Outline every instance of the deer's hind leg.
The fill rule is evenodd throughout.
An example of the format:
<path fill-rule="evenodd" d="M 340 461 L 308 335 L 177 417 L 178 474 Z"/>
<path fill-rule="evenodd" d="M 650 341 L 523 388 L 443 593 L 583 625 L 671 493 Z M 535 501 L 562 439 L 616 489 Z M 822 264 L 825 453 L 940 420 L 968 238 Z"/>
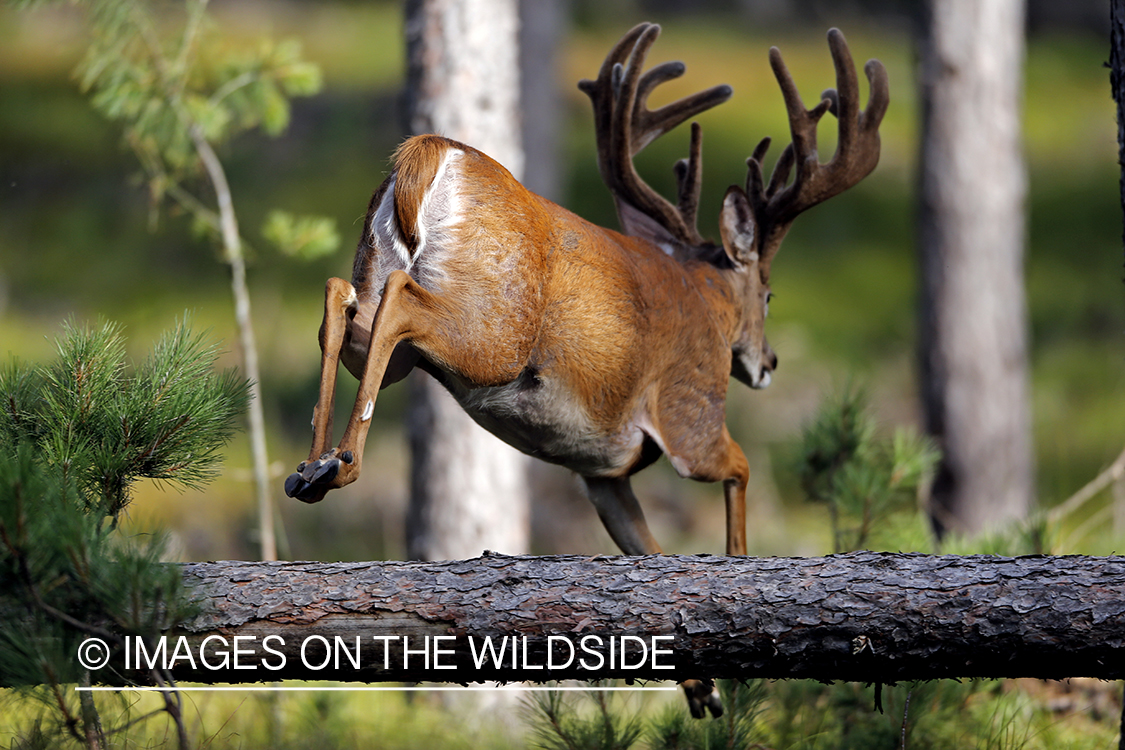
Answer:
<path fill-rule="evenodd" d="M 628 477 L 610 478 L 584 477 L 590 500 L 595 507 L 604 526 L 618 547 L 627 555 L 660 554 L 662 549 L 650 532 L 642 510 L 634 494 Z M 711 680 L 690 679 L 683 681 L 682 686 L 693 718 L 704 718 L 708 710 L 716 718 L 723 714 L 722 704 Z"/>
<path fill-rule="evenodd" d="M 361 470 L 362 456 L 378 392 L 388 375 L 388 366 L 403 370 L 392 362 L 397 346 L 405 341 L 439 361 L 455 360 L 456 340 L 450 341 L 450 332 L 459 330 L 457 325 L 464 315 L 444 299 L 422 287 L 404 271 L 394 271 L 388 276 L 378 308 L 371 325 L 369 342 L 354 406 L 340 443 L 331 449 L 331 401 L 335 386 L 328 369 L 334 374 L 340 345 L 333 337 L 337 330 L 335 317 L 330 325 L 326 311 L 325 359 L 322 373 L 321 396 L 316 415 L 316 434 L 311 455 L 286 482 L 286 494 L 308 502 L 318 502 L 331 489 L 342 487 L 356 480 Z M 393 380 L 407 374 L 403 371 L 391 373 Z"/>
<path fill-rule="evenodd" d="M 627 555 L 659 554 L 662 550 L 648 528 L 643 512 L 631 488 L 630 480 L 627 476 L 616 478 L 584 477 L 589 499 L 597 511 L 604 526 L 617 546 Z"/>
<path fill-rule="evenodd" d="M 330 278 L 326 284 L 324 317 L 318 336 L 322 357 L 318 400 L 312 418 L 313 436 L 309 457 L 285 481 L 285 492 L 289 496 L 311 503 L 321 501 L 329 488 L 324 481 L 324 475 L 333 469 L 325 465 L 321 459 L 329 451 L 332 441 L 333 417 L 338 366 L 346 332 L 349 312 L 357 303 L 356 291 L 350 282 L 337 278 Z"/>

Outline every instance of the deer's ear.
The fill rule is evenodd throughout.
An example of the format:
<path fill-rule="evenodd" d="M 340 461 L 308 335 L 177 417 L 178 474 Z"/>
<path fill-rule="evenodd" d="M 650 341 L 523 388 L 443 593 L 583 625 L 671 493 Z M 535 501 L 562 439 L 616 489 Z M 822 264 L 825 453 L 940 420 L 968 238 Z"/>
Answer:
<path fill-rule="evenodd" d="M 677 240 L 669 230 L 657 220 L 640 209 L 632 205 L 618 196 L 616 203 L 622 233 L 631 236 L 639 237 L 648 240 L 661 247 L 673 246 L 679 244 Z"/>
<path fill-rule="evenodd" d="M 729 257 L 738 264 L 744 265 L 758 260 L 758 253 L 755 244 L 755 225 L 749 199 L 745 191 L 740 186 L 732 185 L 727 191 L 723 201 L 719 224 L 723 246 Z"/>

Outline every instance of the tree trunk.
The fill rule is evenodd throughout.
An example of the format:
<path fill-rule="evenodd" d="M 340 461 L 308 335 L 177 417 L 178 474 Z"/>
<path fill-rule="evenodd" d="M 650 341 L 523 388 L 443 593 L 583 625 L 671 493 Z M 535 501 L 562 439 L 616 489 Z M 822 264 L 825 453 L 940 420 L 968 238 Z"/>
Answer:
<path fill-rule="evenodd" d="M 804 678 L 882 682 L 944 678 L 1009 677 L 1121 679 L 1125 674 L 1125 558 L 945 556 L 859 552 L 820 558 L 742 558 L 706 556 L 528 557 L 491 556 L 451 562 L 293 563 L 220 562 L 184 564 L 184 578 L 204 604 L 202 613 L 182 627 L 194 645 L 211 635 L 208 660 L 220 665 L 220 649 L 242 651 L 240 670 L 195 668 L 182 656 L 172 667 L 177 680 L 249 682 L 290 678 L 353 681 L 446 681 L 598 679 L 613 677 L 677 680 L 694 675 L 743 678 Z M 503 664 L 474 664 L 488 636 L 496 649 L 507 643 Z M 326 663 L 324 645 L 338 637 L 352 655 L 359 649 L 359 668 L 341 651 Z M 551 670 L 539 667 L 565 664 L 571 647 L 587 662 Z M 626 645 L 626 665 L 620 665 L 621 643 Z M 122 655 L 110 664 L 120 672 Z"/>
<path fill-rule="evenodd" d="M 260 371 L 246 271 L 246 262 L 231 193 L 223 165 L 199 125 L 191 125 L 190 132 L 197 153 L 208 175 L 216 194 L 224 256 L 231 269 L 231 284 L 235 315 L 244 369 L 249 384 L 250 398 L 247 411 L 248 427 L 258 520 L 258 531 L 261 559 L 274 562 L 278 557 L 275 526 L 273 493 L 277 490 L 269 480 L 269 464 Z"/>
<path fill-rule="evenodd" d="M 927 430 L 936 437 L 945 455 L 933 489 L 931 513 L 936 531 L 975 534 L 1027 517 L 1033 498 L 1033 465 L 1028 396 L 1026 311 L 1023 282 L 1026 176 L 1021 152 L 1020 117 L 1024 9 L 1022 0 L 931 0 L 922 40 L 920 69 L 923 112 L 923 131 L 918 239 L 921 269 L 920 354 L 921 387 Z"/>
<path fill-rule="evenodd" d="M 522 183 L 533 192 L 555 202 L 561 202 L 563 176 L 561 172 L 559 153 L 566 116 L 558 73 L 560 40 L 571 4 L 566 0 L 520 0 L 520 37 L 519 48 L 521 135 L 525 156 Z"/>
<path fill-rule="evenodd" d="M 1109 62 L 1111 90 L 1112 96 L 1116 104 L 1117 114 L 1120 178 L 1119 186 L 1123 219 L 1125 221 L 1125 0 L 1111 0 L 1110 8 L 1111 26 L 1111 44 Z M 1125 223 L 1123 224 L 1123 247 L 1125 247 Z"/>
<path fill-rule="evenodd" d="M 1110 23 L 1111 41 L 1109 61 L 1111 93 L 1116 105 L 1117 113 L 1119 160 L 1120 173 L 1119 188 L 1123 220 L 1123 250 L 1125 250 L 1125 0 L 1110 0 Z M 1120 535 L 1125 529 L 1125 476 L 1119 475 L 1114 482 L 1114 531 Z M 1119 750 L 1125 750 L 1125 701 L 1124 699 L 1120 724 Z"/>
<path fill-rule="evenodd" d="M 411 504 L 407 516 L 407 550 L 411 558 L 430 560 L 465 558 L 489 550 L 521 554 L 529 549 L 527 458 L 475 425 L 441 386 L 418 371 L 411 376 L 412 406 L 408 423 L 412 456 Z M 520 179 L 523 163 L 519 124 L 518 7 L 516 0 L 413 0 L 407 4 L 408 74 L 408 107 L 411 133 L 434 132 L 468 143 L 490 155 Z"/>

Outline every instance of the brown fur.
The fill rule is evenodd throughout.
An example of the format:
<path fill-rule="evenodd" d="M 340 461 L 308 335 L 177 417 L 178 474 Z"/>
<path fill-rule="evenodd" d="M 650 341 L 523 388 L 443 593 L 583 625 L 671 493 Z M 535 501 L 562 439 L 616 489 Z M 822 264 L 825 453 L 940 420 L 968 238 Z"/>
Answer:
<path fill-rule="evenodd" d="M 594 225 L 526 190 L 501 166 L 475 149 L 437 136 L 409 139 L 396 154 L 393 173 L 368 207 L 367 237 L 390 183 L 394 184 L 393 209 L 400 236 L 412 242 L 412 271 L 391 284 L 394 252 L 361 240 L 353 281 L 357 301 L 354 319 L 331 324 L 328 305 L 323 343 L 330 350 L 338 339 L 341 359 L 362 380 L 354 414 L 337 454 L 349 450 L 356 458 L 332 480 L 337 487 L 357 476 L 367 424 L 359 418 L 375 391 L 418 365 L 438 376 L 481 424 L 530 454 L 571 467 L 588 477 L 606 477 L 623 484 L 603 495 L 615 506 L 631 495 L 627 477 L 653 461 L 659 445 L 682 475 L 705 481 L 731 481 L 728 502 L 740 505 L 747 470 L 745 460 L 723 425 L 731 346 L 748 318 L 760 313 L 755 304 L 746 309 L 729 277 L 737 272 L 721 251 L 676 259 L 649 242 Z M 430 228 L 426 247 L 419 246 L 422 205 L 445 158 L 451 158 L 441 188 L 456 193 L 461 219 L 450 236 L 437 241 Z M 637 537 L 619 528 L 637 515 L 608 510 L 602 515 L 615 537 L 627 538 L 632 552 L 658 550 L 647 531 Z M 515 392 L 513 406 L 498 408 L 473 405 L 474 394 L 490 388 Z M 731 527 L 728 547 L 737 554 L 744 547 L 740 523 Z M 322 380 L 322 408 L 328 414 L 329 384 Z M 348 299 L 342 286 L 333 299 Z M 325 360 L 325 379 L 335 369 Z M 319 436 L 316 451 L 328 445 Z M 732 523 L 743 514 L 735 508 Z"/>
<path fill-rule="evenodd" d="M 286 493 L 307 502 L 320 502 L 329 490 L 356 481 L 378 391 L 418 366 L 438 378 L 477 422 L 521 451 L 578 471 L 609 534 L 625 554 L 659 553 L 628 479 L 664 452 L 678 473 L 696 480 L 723 483 L 727 517 L 727 554 L 745 554 L 745 494 L 749 471 L 745 456 L 725 427 L 725 395 L 731 375 L 755 387 L 767 386 L 777 360 L 764 335 L 771 259 L 795 214 L 860 180 L 878 161 L 878 123 L 886 106 L 885 73 L 868 63 L 873 99 L 857 122 L 840 120 L 842 149 L 854 141 L 857 123 L 865 142 L 858 151 L 799 175 L 789 188 L 783 176 L 765 187 L 760 169 L 767 141 L 753 153 L 747 186 L 728 189 L 720 216 L 722 246 L 701 242 L 695 229 L 700 138 L 695 130 L 677 208 L 640 183 L 631 166 L 630 132 L 658 133 L 730 96 L 727 87 L 716 87 L 654 112 L 629 110 L 623 131 L 618 98 L 635 96 L 645 53 L 660 29 L 643 23 L 628 34 L 609 55 L 597 81 L 582 82 L 595 104 L 600 160 L 629 236 L 596 226 L 527 190 L 499 164 L 470 146 L 431 134 L 408 139 L 395 154 L 393 172 L 371 200 L 350 283 L 329 279 L 321 331 L 322 369 L 311 454 L 286 481 Z M 336 371 L 340 361 L 360 380 L 356 401 L 339 445 L 331 447 Z M 818 113 L 806 113 L 776 49 L 770 55 L 787 101 L 794 133 L 813 144 Z M 829 34 L 838 75 L 854 96 L 855 74 L 841 34 Z M 707 684 L 685 682 L 694 716 L 722 710 Z M 387 234 L 391 212 L 396 236 Z"/>
<path fill-rule="evenodd" d="M 644 440 L 655 440 L 682 475 L 705 481 L 723 481 L 735 476 L 744 488 L 745 460 L 723 426 L 731 347 L 750 318 L 760 316 L 757 306 L 744 307 L 731 275 L 759 276 L 734 269 L 723 252 L 699 253 L 701 258 L 676 259 L 646 240 L 598 227 L 526 190 L 500 165 L 472 147 L 430 134 L 409 139 L 396 154 L 392 174 L 369 205 L 366 236 L 391 181 L 398 234 L 420 255 L 405 284 L 397 283 L 394 304 L 413 311 L 386 351 L 407 346 L 414 359 L 399 351 L 398 358 L 427 367 L 463 399 L 480 389 L 511 386 L 524 376 L 552 386 L 590 436 L 569 436 L 552 414 L 533 408 L 509 425 L 501 413 L 470 411 L 482 424 L 531 454 L 571 467 L 588 476 L 626 478 L 652 461 Z M 361 240 L 353 280 L 359 308 L 351 324 L 344 324 L 342 350 L 350 370 L 363 380 L 372 361 L 377 319 L 391 303 L 387 290 L 372 288 L 391 276 L 372 272 L 387 261 L 388 251 Z M 451 148 L 462 152 L 452 167 L 462 217 L 451 246 L 418 247 L 421 206 Z M 395 381 L 409 370 L 390 361 L 375 365 L 380 385 Z M 358 472 L 358 457 L 333 483 L 351 481 Z M 371 387 L 362 385 L 355 413 L 360 414 Z"/>
<path fill-rule="evenodd" d="M 448 145 L 438 138 L 413 138 L 401 145 L 394 157 L 396 181 L 394 191 L 394 200 L 396 223 L 406 245 L 412 253 L 417 250 L 418 238 L 416 230 L 419 208 L 426 191 L 432 182 Z"/>

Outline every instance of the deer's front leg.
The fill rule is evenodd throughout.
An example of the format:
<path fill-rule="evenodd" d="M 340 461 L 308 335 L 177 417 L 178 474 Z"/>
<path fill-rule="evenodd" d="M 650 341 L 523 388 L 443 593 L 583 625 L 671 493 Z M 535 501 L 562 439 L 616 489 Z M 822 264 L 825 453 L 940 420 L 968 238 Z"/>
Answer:
<path fill-rule="evenodd" d="M 723 434 L 725 443 L 723 477 L 724 494 L 726 513 L 726 529 L 727 533 L 726 554 L 733 556 L 743 556 L 747 555 L 746 540 L 746 493 L 749 476 L 749 467 L 744 452 L 732 438 L 724 425 Z"/>

